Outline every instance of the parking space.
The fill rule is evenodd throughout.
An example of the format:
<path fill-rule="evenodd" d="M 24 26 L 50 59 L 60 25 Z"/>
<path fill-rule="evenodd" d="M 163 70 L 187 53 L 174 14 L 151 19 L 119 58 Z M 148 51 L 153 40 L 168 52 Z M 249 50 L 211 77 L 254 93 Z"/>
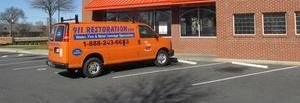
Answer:
<path fill-rule="evenodd" d="M 172 63 L 171 65 L 164 67 L 156 67 L 148 63 L 131 64 L 111 67 L 112 69 L 107 74 L 97 78 L 92 79 L 84 78 L 78 74 L 71 74 L 61 69 L 50 68 L 45 63 L 48 57 L 44 56 L 26 54 L 10 53 L 0 53 L 0 100 L 12 103 L 17 103 L 21 102 L 26 103 L 39 103 L 43 102 L 56 103 L 72 103 L 84 100 L 89 97 L 94 93 L 103 91 L 110 87 L 118 86 L 133 83 L 137 80 L 141 79 L 146 80 L 150 80 L 155 77 L 166 74 L 179 75 L 185 75 L 191 77 L 191 84 L 195 90 L 203 90 L 207 95 L 204 97 L 199 97 L 200 99 L 199 103 L 281 103 L 293 103 L 299 101 L 300 92 L 298 91 L 300 83 L 300 67 L 291 65 L 263 65 L 269 68 L 260 68 L 251 66 L 239 65 L 230 63 L 208 62 L 197 62 L 197 64 L 185 63 Z"/>

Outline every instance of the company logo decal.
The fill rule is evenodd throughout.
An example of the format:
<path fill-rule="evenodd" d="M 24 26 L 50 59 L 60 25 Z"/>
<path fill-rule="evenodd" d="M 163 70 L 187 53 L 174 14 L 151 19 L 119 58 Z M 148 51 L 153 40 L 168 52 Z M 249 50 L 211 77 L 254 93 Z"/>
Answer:
<path fill-rule="evenodd" d="M 82 54 L 82 50 L 80 49 L 74 49 L 72 53 L 74 56 L 80 56 Z"/>

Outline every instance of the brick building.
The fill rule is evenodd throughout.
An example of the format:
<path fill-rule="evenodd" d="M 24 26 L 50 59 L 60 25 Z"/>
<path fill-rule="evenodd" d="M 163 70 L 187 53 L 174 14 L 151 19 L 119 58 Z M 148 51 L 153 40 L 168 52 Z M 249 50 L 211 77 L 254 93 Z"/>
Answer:
<path fill-rule="evenodd" d="M 132 20 L 146 23 L 153 27 L 156 32 L 161 35 L 172 40 L 174 48 L 177 53 L 185 53 L 205 55 L 211 55 L 223 58 L 248 59 L 274 60 L 289 61 L 300 61 L 300 5 L 300 0 L 83 0 L 83 21 L 89 21 L 110 20 L 117 21 L 128 21 Z"/>

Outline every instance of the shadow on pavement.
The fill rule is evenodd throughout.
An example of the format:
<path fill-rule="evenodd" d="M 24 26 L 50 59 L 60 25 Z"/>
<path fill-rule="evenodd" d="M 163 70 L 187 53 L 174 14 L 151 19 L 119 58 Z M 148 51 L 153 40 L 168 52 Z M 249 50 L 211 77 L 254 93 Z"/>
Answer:
<path fill-rule="evenodd" d="M 116 72 L 129 71 L 127 70 L 141 69 L 147 67 L 155 67 L 154 63 L 151 61 L 141 61 L 143 62 L 138 62 L 126 63 L 111 65 L 105 66 L 105 68 L 103 69 L 105 69 L 104 73 L 100 77 L 104 75 L 106 75 L 110 73 Z M 58 74 L 64 77 L 65 77 L 73 79 L 85 78 L 85 77 L 82 73 L 81 71 L 76 72 L 72 72 L 64 71 L 63 72 L 59 72 Z M 172 66 L 177 65 L 177 60 L 176 58 L 172 58 L 171 63 L 170 65 L 166 66 L 167 67 L 168 67 Z M 60 68 L 59 66 L 58 68 Z"/>
<path fill-rule="evenodd" d="M 63 72 L 59 72 L 58 74 L 64 77 L 71 78 L 69 79 L 74 79 L 85 78 L 83 74 L 80 72 L 75 73 L 66 71 L 61 71 Z"/>

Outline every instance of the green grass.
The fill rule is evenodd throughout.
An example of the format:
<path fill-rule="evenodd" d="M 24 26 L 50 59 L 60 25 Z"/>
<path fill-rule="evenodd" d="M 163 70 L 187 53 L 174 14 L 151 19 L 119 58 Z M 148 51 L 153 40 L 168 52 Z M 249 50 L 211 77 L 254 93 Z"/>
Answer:
<path fill-rule="evenodd" d="M 44 49 L 44 50 L 48 49 L 48 46 L 46 45 L 7 45 L 3 46 L 0 46 L 0 48 L 9 48 L 22 49 L 27 50 L 40 49 Z"/>

